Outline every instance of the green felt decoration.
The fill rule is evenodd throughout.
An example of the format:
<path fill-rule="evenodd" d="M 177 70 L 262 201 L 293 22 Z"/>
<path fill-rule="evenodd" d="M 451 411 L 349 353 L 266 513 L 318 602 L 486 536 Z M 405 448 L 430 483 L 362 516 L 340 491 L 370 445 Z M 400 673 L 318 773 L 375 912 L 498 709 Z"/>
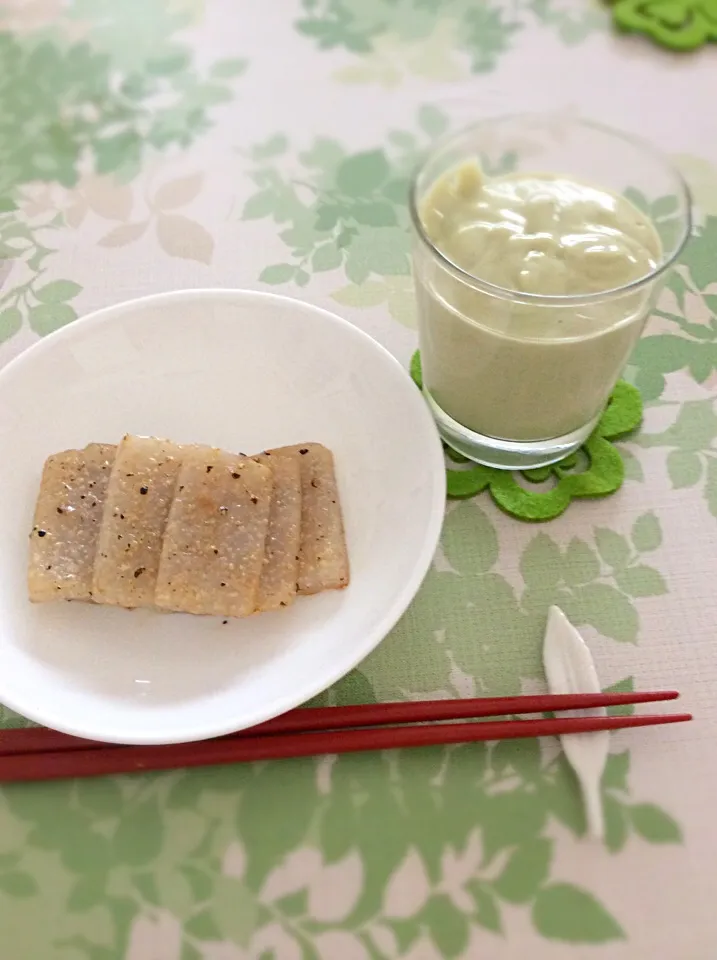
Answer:
<path fill-rule="evenodd" d="M 563 513 L 574 498 L 606 496 L 618 490 L 624 479 L 624 466 L 621 455 L 612 442 L 630 433 L 640 425 L 643 407 L 639 390 L 622 380 L 616 386 L 598 425 L 581 449 L 583 456 L 575 453 L 552 465 L 522 472 L 523 479 L 535 484 L 554 479 L 554 486 L 545 492 L 527 489 L 519 483 L 514 473 L 476 464 L 464 469 L 447 468 L 447 493 L 450 498 L 469 498 L 487 489 L 498 506 L 513 517 L 523 520 L 537 522 L 553 519 Z M 410 372 L 415 383 L 422 388 L 422 375 L 419 351 L 411 359 Z M 471 461 L 446 446 L 446 455 L 455 462 L 464 464 Z M 581 470 L 582 460 L 587 465 Z"/>
<path fill-rule="evenodd" d="M 410 376 L 421 391 L 423 387 L 422 369 L 421 362 L 420 351 L 416 350 L 413 354 L 410 361 Z"/>
<path fill-rule="evenodd" d="M 693 50 L 711 41 L 717 41 L 717 0 L 618 0 L 612 6 L 613 19 L 618 28 L 625 31 L 644 33 L 663 46 L 680 51 Z"/>

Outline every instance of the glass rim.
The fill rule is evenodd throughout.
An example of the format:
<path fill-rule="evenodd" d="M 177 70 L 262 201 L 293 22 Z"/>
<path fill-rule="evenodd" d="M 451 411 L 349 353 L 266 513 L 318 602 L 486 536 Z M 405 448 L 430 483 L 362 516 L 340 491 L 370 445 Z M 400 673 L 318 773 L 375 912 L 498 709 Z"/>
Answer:
<path fill-rule="evenodd" d="M 657 278 L 672 266 L 679 257 L 691 235 L 693 223 L 692 210 L 693 199 L 689 186 L 681 173 L 665 155 L 648 141 L 596 121 L 578 117 L 570 121 L 570 125 L 589 128 L 619 139 L 641 150 L 663 165 L 676 180 L 684 206 L 684 222 L 682 231 L 671 254 L 663 259 L 653 270 L 627 283 L 604 290 L 578 294 L 543 294 L 526 292 L 494 284 L 463 269 L 439 249 L 427 235 L 419 214 L 418 183 L 420 176 L 432 159 L 451 144 L 471 132 L 492 124 L 508 121 L 528 121 L 550 117 L 549 113 L 528 112 L 524 113 L 502 114 L 482 120 L 439 138 L 414 168 L 409 191 L 409 213 L 416 236 L 441 265 L 457 279 L 487 294 L 500 299 L 541 306 L 575 306 L 598 302 L 634 292 Z"/>

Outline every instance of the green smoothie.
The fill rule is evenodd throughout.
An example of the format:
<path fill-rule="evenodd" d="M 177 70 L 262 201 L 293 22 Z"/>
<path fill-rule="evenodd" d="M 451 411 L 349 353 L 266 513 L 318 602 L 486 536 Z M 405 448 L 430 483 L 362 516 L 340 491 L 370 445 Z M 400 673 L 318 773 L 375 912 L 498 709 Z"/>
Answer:
<path fill-rule="evenodd" d="M 442 175 L 427 192 L 418 210 L 426 237 L 450 264 L 468 277 L 419 249 L 415 261 L 424 381 L 434 401 L 455 421 L 484 436 L 522 442 L 565 436 L 599 416 L 643 326 L 649 306 L 649 289 L 610 293 L 650 274 L 661 260 L 661 243 L 653 223 L 625 198 L 600 187 L 551 174 L 519 174 L 487 179 L 475 162 L 466 162 Z M 581 304 L 566 299 L 588 295 Z"/>

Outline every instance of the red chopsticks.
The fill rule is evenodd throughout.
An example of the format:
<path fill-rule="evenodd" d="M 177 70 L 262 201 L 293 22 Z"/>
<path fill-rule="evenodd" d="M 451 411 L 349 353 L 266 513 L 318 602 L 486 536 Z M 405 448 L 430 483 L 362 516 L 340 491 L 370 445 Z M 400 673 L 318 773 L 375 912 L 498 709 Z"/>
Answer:
<path fill-rule="evenodd" d="M 297 709 L 246 731 L 211 740 L 158 746 L 122 746 L 80 739 L 42 728 L 0 731 L 0 781 L 22 781 L 103 775 L 317 755 L 492 740 L 547 736 L 689 721 L 691 714 L 627 716 L 597 716 L 451 723 L 437 722 L 528 713 L 550 712 L 672 700 L 680 696 L 675 690 L 643 693 L 540 696 L 393 703 L 342 707 Z"/>

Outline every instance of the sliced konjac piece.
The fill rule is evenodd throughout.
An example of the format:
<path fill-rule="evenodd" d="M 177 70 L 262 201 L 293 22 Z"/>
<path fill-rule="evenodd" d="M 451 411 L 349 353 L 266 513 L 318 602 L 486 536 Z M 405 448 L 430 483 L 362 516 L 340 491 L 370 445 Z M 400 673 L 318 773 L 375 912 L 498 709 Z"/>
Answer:
<path fill-rule="evenodd" d="M 166 529 L 154 602 L 159 608 L 196 614 L 241 617 L 255 612 L 264 555 L 273 484 L 271 469 L 255 460 L 208 447 L 186 450 Z"/>
<path fill-rule="evenodd" d="M 291 604 L 296 596 L 301 524 L 301 490 L 299 457 L 293 448 L 286 449 L 278 448 L 259 455 L 256 459 L 270 467 L 273 474 L 273 496 L 270 510 L 264 557 L 257 598 L 257 611 L 263 612 Z"/>
<path fill-rule="evenodd" d="M 92 597 L 93 570 L 106 492 L 116 449 L 115 445 L 93 443 L 81 450 L 67 450 L 50 456 L 44 466 L 31 535 L 28 574 L 29 600 L 40 602 L 60 599 L 89 601 Z"/>
<path fill-rule="evenodd" d="M 127 435 L 119 445 L 107 492 L 95 564 L 93 590 L 95 601 L 131 608 L 152 606 L 165 528 L 179 473 L 183 448 L 167 440 Z"/>
<path fill-rule="evenodd" d="M 341 589 L 347 586 L 350 578 L 349 565 L 341 507 L 332 452 L 319 443 L 306 443 L 283 449 L 295 451 L 300 465 L 302 506 L 301 513 L 301 531 L 297 588 L 299 594 L 312 594 L 329 589 Z"/>

